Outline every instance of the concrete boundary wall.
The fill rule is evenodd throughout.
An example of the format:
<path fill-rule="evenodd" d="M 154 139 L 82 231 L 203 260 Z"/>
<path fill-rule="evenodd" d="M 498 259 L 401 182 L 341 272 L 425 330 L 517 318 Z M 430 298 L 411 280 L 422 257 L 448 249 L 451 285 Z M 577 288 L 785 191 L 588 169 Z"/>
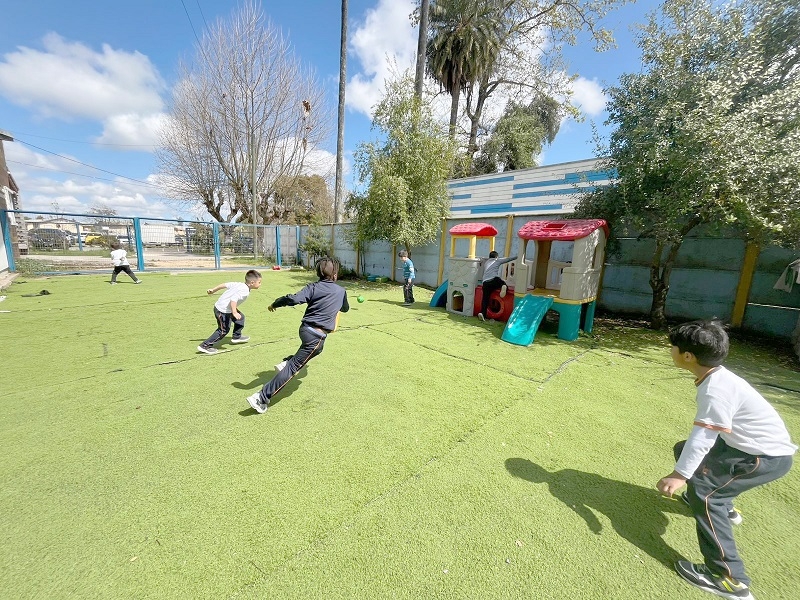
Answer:
<path fill-rule="evenodd" d="M 732 231 L 718 237 L 700 230 L 683 243 L 672 272 L 666 310 L 667 318 L 688 319 L 717 317 L 728 323 L 732 322 L 745 266 L 746 242 Z M 800 318 L 800 283 L 794 285 L 790 293 L 772 289 L 788 264 L 800 257 L 800 252 L 772 246 L 758 250 L 750 286 L 741 297 L 743 316 L 740 326 L 743 330 L 789 340 Z M 621 239 L 617 253 L 607 255 L 598 303 L 601 308 L 614 312 L 644 316 L 648 314 L 652 301 L 652 291 L 649 285 L 650 261 L 655 248 L 653 240 Z M 518 232 L 527 222 L 563 216 L 512 216 L 463 219 L 446 219 L 443 223 L 444 233 L 435 242 L 410 249 L 417 273 L 417 283 L 434 289 L 448 277 L 448 260 L 451 238 L 447 231 L 456 224 L 471 222 L 489 223 L 498 230 L 494 248 L 502 255 L 516 255 L 520 246 Z M 364 255 L 364 270 L 358 265 L 356 251 L 346 242 L 343 233 L 350 224 L 328 225 L 332 233 L 334 253 L 343 266 L 364 275 L 386 276 L 395 281 L 401 279 L 400 262 L 395 256 L 398 249 L 385 242 L 370 243 Z M 490 242 L 482 240 L 477 243 L 477 256 L 488 256 Z M 467 240 L 456 240 L 456 256 L 466 256 Z M 301 227 L 301 239 L 305 236 L 306 227 Z"/>

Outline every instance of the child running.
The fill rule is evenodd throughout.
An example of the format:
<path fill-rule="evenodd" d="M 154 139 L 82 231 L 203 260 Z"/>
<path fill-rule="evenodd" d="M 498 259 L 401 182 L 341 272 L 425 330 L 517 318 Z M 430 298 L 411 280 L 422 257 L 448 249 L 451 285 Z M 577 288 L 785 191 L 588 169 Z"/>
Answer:
<path fill-rule="evenodd" d="M 132 278 L 135 284 L 139 284 L 143 282 L 136 277 L 130 268 L 127 258 L 127 253 L 125 249 L 124 250 L 119 242 L 112 242 L 110 246 L 111 248 L 111 257 L 114 268 L 110 283 L 115 286 L 117 275 L 121 272 L 125 272 L 128 276 Z"/>
<path fill-rule="evenodd" d="M 692 430 L 687 440 L 674 445 L 674 454 L 677 462 L 672 472 L 657 483 L 657 489 L 667 497 L 687 483 L 687 490 L 683 498 L 694 514 L 698 539 L 705 563 L 695 564 L 688 561 L 678 561 L 675 566 L 679 575 L 693 586 L 724 598 L 748 600 L 754 598 L 749 589 L 750 582 L 734 540 L 732 525 L 741 522 L 741 516 L 733 507 L 733 500 L 741 493 L 780 478 L 789 471 L 797 446 L 793 444 L 782 420 L 773 407 L 746 381 L 721 366 L 728 353 L 729 341 L 725 329 L 718 320 L 685 322 L 670 331 L 671 354 L 675 365 L 692 373 L 695 377 L 697 410 Z"/>
<path fill-rule="evenodd" d="M 196 349 L 204 354 L 215 354 L 220 351 L 213 346 L 225 337 L 233 322 L 232 344 L 239 344 L 248 342 L 250 337 L 241 335 L 245 322 L 245 315 L 239 310 L 239 306 L 248 298 L 250 290 L 260 288 L 262 279 L 261 274 L 255 270 L 250 270 L 246 273 L 244 282 L 234 282 L 224 283 L 207 290 L 207 294 L 211 295 L 222 289 L 227 288 L 214 305 L 214 314 L 218 329 Z"/>
<path fill-rule="evenodd" d="M 316 271 L 319 281 L 311 283 L 295 294 L 278 297 L 267 309 L 272 312 L 281 307 L 307 304 L 299 330 L 301 345 L 295 354 L 287 359 L 279 372 L 256 393 L 247 398 L 248 403 L 257 412 L 262 414 L 267 411 L 271 398 L 282 389 L 303 366 L 322 352 L 327 335 L 335 330 L 338 313 L 350 311 L 345 289 L 336 283 L 339 265 L 334 259 L 324 258 L 317 262 Z"/>

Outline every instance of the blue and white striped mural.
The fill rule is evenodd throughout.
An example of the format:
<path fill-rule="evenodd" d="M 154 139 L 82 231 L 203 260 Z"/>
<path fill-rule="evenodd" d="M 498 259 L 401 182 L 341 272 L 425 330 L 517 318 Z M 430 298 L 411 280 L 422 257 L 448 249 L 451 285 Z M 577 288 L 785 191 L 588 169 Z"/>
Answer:
<path fill-rule="evenodd" d="M 492 174 L 448 181 L 448 192 L 451 197 L 451 217 L 518 215 L 571 213 L 581 193 L 609 183 L 609 173 L 598 169 L 598 159 L 588 159 L 496 174 Z"/>

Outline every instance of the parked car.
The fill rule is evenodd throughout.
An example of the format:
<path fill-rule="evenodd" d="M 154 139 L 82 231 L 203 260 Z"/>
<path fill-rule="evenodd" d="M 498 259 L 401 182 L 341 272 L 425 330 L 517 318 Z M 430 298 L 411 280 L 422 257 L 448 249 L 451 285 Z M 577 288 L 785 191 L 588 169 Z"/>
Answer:
<path fill-rule="evenodd" d="M 29 243 L 36 248 L 56 248 L 65 249 L 69 247 L 71 243 L 71 238 L 69 234 L 61 230 L 49 228 L 39 228 L 28 231 L 28 235 Z"/>
<path fill-rule="evenodd" d="M 51 236 L 34 231 L 30 231 L 28 234 L 28 242 L 30 247 L 38 249 L 51 249 L 55 247 L 55 239 Z"/>
<path fill-rule="evenodd" d="M 84 244 L 91 245 L 101 245 L 107 242 L 108 236 L 98 233 L 88 233 L 84 239 Z"/>
<path fill-rule="evenodd" d="M 222 245 L 222 248 L 230 250 L 235 253 L 252 253 L 254 248 L 254 242 L 252 237 L 239 234 L 235 234 L 227 238 Z"/>

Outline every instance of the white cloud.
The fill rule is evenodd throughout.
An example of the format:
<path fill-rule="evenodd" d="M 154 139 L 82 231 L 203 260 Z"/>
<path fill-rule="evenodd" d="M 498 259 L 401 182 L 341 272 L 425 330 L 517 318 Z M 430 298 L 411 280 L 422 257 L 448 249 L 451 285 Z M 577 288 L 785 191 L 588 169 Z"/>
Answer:
<path fill-rule="evenodd" d="M 605 109 L 607 99 L 600 84 L 594 79 L 590 80 L 579 76 L 572 84 L 573 95 L 572 98 L 572 103 L 586 114 L 590 116 L 597 116 L 602 113 Z"/>
<path fill-rule="evenodd" d="M 147 178 L 150 185 L 106 175 L 98 179 L 97 172 L 70 161 L 65 158 L 38 153 L 21 144 L 6 144 L 5 149 L 9 167 L 20 188 L 21 210 L 39 212 L 54 212 L 56 205 L 58 212 L 86 214 L 92 206 L 102 204 L 114 209 L 120 216 L 134 216 L 171 218 L 178 212 L 175 207 L 162 201 L 153 176 Z"/>
<path fill-rule="evenodd" d="M 10 102 L 29 109 L 39 117 L 69 121 L 80 119 L 104 123 L 104 131 L 97 142 L 142 145 L 153 144 L 164 106 L 162 95 L 167 89 L 157 69 L 142 53 L 114 49 L 105 43 L 99 52 L 79 42 L 69 42 L 57 34 L 49 33 L 42 39 L 42 50 L 21 47 L 4 55 L 0 61 L 0 93 Z"/>
<path fill-rule="evenodd" d="M 350 37 L 349 48 L 360 63 L 362 72 L 355 75 L 347 84 L 346 99 L 348 107 L 371 117 L 373 108 L 383 95 L 385 82 L 395 65 L 401 70 L 414 66 L 416 57 L 417 39 L 416 28 L 412 27 L 409 17 L 415 7 L 413 0 L 380 0 L 377 8 L 367 11 L 364 21 L 357 26 Z"/>
<path fill-rule="evenodd" d="M 144 115 L 135 113 L 114 115 L 105 120 L 103 133 L 95 141 L 99 143 L 127 145 L 157 146 L 159 138 L 159 133 L 167 118 L 166 113 L 148 114 Z"/>

